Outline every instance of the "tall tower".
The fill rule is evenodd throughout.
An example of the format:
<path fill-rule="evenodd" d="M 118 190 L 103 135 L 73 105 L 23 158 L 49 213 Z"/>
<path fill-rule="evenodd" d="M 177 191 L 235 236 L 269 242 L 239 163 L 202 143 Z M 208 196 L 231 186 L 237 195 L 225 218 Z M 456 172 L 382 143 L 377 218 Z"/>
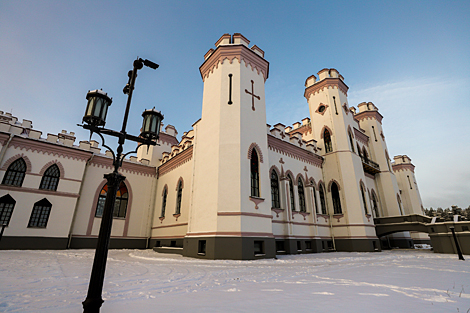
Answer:
<path fill-rule="evenodd" d="M 414 174 L 414 170 L 415 166 L 411 163 L 411 159 L 406 155 L 400 155 L 394 157 L 394 162 L 392 165 L 393 170 L 396 176 L 402 199 L 404 208 L 404 214 L 424 214 L 423 209 L 422 203 L 419 191 L 417 186 L 416 179 Z"/>
<path fill-rule="evenodd" d="M 363 102 L 358 105 L 359 112 L 354 116 L 358 120 L 360 126 L 370 138 L 369 148 L 371 158 L 378 163 L 380 170 L 375 176 L 375 180 L 377 185 L 381 206 L 381 216 L 389 216 L 402 215 L 406 214 L 403 209 L 401 197 L 399 191 L 397 180 L 392 170 L 381 122 L 383 117 L 379 112 L 377 107 L 371 102 Z"/>
<path fill-rule="evenodd" d="M 366 181 L 361 156 L 355 152 L 355 143 L 358 124 L 348 106 L 347 96 L 348 86 L 343 82 L 344 78 L 334 69 L 322 69 L 318 74 L 318 79 L 313 75 L 306 79 L 305 96 L 309 105 L 313 136 L 318 141 L 319 153 L 324 157 L 323 172 L 323 184 L 327 194 L 326 198 L 328 210 L 332 224 L 331 232 L 334 237 L 336 250 L 345 251 L 373 251 L 379 249 L 379 243 L 375 233 L 365 185 Z"/>
<path fill-rule="evenodd" d="M 215 43 L 216 49 L 210 49 L 205 55 L 205 62 L 199 67 L 204 82 L 202 119 L 193 125 L 195 133 L 194 156 L 194 177 L 193 181 L 188 232 L 185 237 L 184 255 L 222 259 L 250 259 L 275 256 L 275 241 L 272 233 L 271 216 L 270 182 L 267 174 L 269 169 L 265 101 L 265 82 L 268 77 L 269 64 L 264 58 L 264 52 L 255 45 L 249 48 L 249 40 L 237 33 L 232 36 L 225 34 Z M 251 176 L 253 169 L 258 172 L 258 191 L 253 194 Z"/>

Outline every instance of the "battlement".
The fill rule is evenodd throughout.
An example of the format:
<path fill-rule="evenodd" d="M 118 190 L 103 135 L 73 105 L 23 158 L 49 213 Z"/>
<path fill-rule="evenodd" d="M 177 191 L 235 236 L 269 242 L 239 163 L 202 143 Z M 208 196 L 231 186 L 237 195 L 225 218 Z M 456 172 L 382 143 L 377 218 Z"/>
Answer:
<path fill-rule="evenodd" d="M 260 57 L 264 58 L 264 51 L 254 44 L 251 48 L 249 47 L 250 41 L 240 33 L 235 33 L 232 35 L 225 33 L 227 34 L 224 34 L 219 38 L 215 44 L 217 48 L 221 46 L 240 45 L 246 46 L 248 48 L 260 56 Z M 204 55 L 204 59 L 207 60 L 212 54 L 215 50 L 212 48 Z"/>
<path fill-rule="evenodd" d="M 411 159 L 406 155 L 398 155 L 393 157 L 394 161 L 393 163 L 398 165 L 399 164 L 411 164 Z"/>
<path fill-rule="evenodd" d="M 378 111 L 378 108 L 371 102 L 363 102 L 357 105 L 357 106 L 359 110 L 359 114 L 360 113 L 367 111 Z"/>
<path fill-rule="evenodd" d="M 314 75 L 309 76 L 306 80 L 305 83 L 305 87 L 307 88 L 313 85 L 322 81 L 327 78 L 338 78 L 342 81 L 344 81 L 344 77 L 341 75 L 339 73 L 336 69 L 332 68 L 330 69 L 324 68 L 317 73 L 318 77 L 318 78 Z"/>

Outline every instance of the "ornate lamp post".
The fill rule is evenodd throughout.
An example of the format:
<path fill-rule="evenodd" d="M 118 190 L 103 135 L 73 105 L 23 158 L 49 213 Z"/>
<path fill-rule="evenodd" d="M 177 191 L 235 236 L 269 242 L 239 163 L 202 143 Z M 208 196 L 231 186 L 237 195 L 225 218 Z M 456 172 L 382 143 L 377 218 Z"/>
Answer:
<path fill-rule="evenodd" d="M 114 205 L 118 186 L 126 178 L 117 171 L 121 167 L 123 159 L 130 153 L 136 153 L 140 146 L 147 145 L 147 147 L 156 145 L 156 141 L 159 136 L 161 122 L 164 116 L 159 112 L 153 109 L 144 111 L 142 115 L 143 119 L 142 132 L 139 137 L 134 136 L 126 133 L 126 128 L 132 95 L 138 70 L 142 69 L 144 65 L 153 69 L 158 68 L 158 64 L 138 58 L 133 63 L 133 70 L 128 72 L 129 80 L 123 91 L 128 97 L 122 128 L 120 132 L 104 128 L 108 108 L 111 104 L 112 100 L 107 94 L 100 90 L 89 91 L 87 95 L 88 104 L 83 119 L 84 125 L 78 125 L 90 131 L 90 139 L 94 132 L 101 137 L 103 146 L 110 150 L 113 156 L 113 160 L 114 172 L 104 175 L 107 180 L 108 191 L 106 197 L 95 255 L 89 285 L 87 296 L 83 303 L 84 313 L 92 313 L 99 312 L 103 302 L 102 293 L 108 250 L 113 218 Z M 103 134 L 113 136 L 118 138 L 118 143 L 117 154 L 105 144 Z M 126 139 L 140 143 L 136 149 L 127 153 L 123 154 L 123 145 Z"/>

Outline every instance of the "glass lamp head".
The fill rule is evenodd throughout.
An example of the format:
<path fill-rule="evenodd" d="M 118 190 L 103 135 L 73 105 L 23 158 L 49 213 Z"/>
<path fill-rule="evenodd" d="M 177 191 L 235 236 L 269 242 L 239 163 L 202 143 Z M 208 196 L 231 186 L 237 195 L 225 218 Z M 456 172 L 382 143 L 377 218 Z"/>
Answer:
<path fill-rule="evenodd" d="M 106 93 L 101 90 L 94 90 L 88 92 L 86 98 L 88 101 L 86 111 L 82 121 L 92 126 L 104 126 L 106 122 L 107 111 L 112 102 L 112 98 L 109 97 Z"/>
<path fill-rule="evenodd" d="M 164 118 L 160 111 L 156 111 L 155 108 L 149 110 L 145 110 L 142 115 L 143 119 L 142 129 L 140 137 L 144 138 L 148 140 L 154 140 L 159 138 L 159 134 L 161 125 L 161 122 Z"/>

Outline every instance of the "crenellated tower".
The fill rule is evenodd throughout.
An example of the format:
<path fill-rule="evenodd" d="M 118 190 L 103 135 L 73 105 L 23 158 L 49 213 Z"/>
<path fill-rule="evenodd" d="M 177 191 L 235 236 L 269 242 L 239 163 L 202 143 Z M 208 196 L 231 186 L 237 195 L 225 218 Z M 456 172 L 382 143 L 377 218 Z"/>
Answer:
<path fill-rule="evenodd" d="M 360 139 L 367 144 L 368 139 L 366 135 L 361 132 L 353 113 L 348 106 L 347 93 L 348 87 L 344 82 L 343 76 L 335 69 L 324 69 L 318 72 L 318 78 L 313 75 L 307 78 L 305 85 L 306 89 L 304 95 L 308 101 L 313 135 L 318 143 L 319 154 L 324 157 L 323 172 L 323 180 L 318 184 L 323 184 L 327 194 L 326 198 L 328 210 L 332 223 L 331 233 L 335 238 L 336 249 L 344 251 L 372 251 L 379 248 L 378 240 L 375 234 L 369 201 L 369 197 L 366 186 L 366 178 L 361 157 L 356 148 L 356 141 Z"/>
<path fill-rule="evenodd" d="M 264 174 L 269 170 L 267 139 L 266 132 L 265 81 L 268 77 L 269 63 L 264 58 L 264 52 L 255 45 L 249 47 L 250 40 L 237 33 L 232 36 L 226 33 L 215 43 L 216 49 L 211 49 L 204 55 L 205 61 L 199 68 L 204 84 L 202 111 L 202 118 L 193 125 L 195 133 L 193 190 L 191 198 L 190 222 L 185 240 L 185 255 L 195 256 L 203 252 L 208 258 L 250 259 L 275 256 L 275 245 L 271 223 L 271 205 L 269 176 Z M 252 172 L 257 172 L 257 183 L 252 183 Z"/>
<path fill-rule="evenodd" d="M 411 159 L 406 155 L 400 155 L 394 157 L 394 161 L 392 164 L 392 168 L 397 180 L 398 185 L 403 203 L 404 209 L 404 214 L 424 214 L 423 207 L 414 172 L 415 166 L 411 163 Z"/>

